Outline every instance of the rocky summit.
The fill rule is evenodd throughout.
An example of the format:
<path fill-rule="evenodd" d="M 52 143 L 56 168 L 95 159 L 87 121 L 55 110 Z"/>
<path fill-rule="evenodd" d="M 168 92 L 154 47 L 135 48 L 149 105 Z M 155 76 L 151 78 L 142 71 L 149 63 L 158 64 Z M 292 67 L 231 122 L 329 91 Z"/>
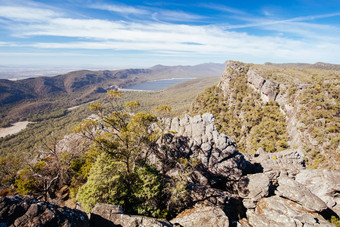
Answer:
<path fill-rule="evenodd" d="M 192 117 L 188 116 L 165 120 L 168 124 L 167 131 L 163 138 L 159 140 L 159 151 L 149 157 L 149 161 L 171 178 L 178 173 L 183 166 L 178 165 L 165 168 L 163 164 L 165 155 L 167 163 L 171 163 L 172 158 L 199 159 L 199 164 L 188 173 L 190 192 L 190 201 L 188 208 L 171 221 L 160 220 L 148 217 L 127 214 L 118 206 L 106 204 L 97 204 L 92 211 L 88 220 L 86 214 L 80 211 L 54 205 L 27 197 L 18 196 L 10 197 L 2 197 L 0 203 L 0 221 L 7 226 L 136 226 L 280 226 L 334 226 L 327 220 L 332 216 L 338 217 L 340 215 L 339 208 L 338 192 L 340 191 L 339 172 L 326 170 L 306 169 L 303 155 L 300 150 L 290 149 L 272 154 L 265 153 L 260 151 L 253 155 L 244 155 L 238 152 L 235 142 L 227 136 L 218 132 L 214 124 L 214 116 L 209 113 Z M 169 149 L 162 149 L 165 145 Z"/>

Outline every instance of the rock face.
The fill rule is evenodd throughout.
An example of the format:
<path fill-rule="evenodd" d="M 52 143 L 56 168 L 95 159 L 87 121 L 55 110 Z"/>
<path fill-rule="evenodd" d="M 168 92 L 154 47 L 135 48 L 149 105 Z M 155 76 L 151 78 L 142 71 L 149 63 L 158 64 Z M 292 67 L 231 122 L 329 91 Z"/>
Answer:
<path fill-rule="evenodd" d="M 286 199 L 275 196 L 267 198 L 264 198 L 259 201 L 255 210 L 248 210 L 247 215 L 249 223 L 253 226 L 270 227 L 280 227 L 284 226 L 286 227 L 293 226 L 291 227 L 302 226 L 334 226 L 328 222 L 321 216 L 315 213 L 308 212 L 301 206 Z"/>
<path fill-rule="evenodd" d="M 248 76 L 248 84 L 260 93 L 261 97 L 264 102 L 273 101 L 275 101 L 278 94 L 279 86 L 280 85 L 269 80 L 264 79 L 263 77 L 259 76 L 257 72 L 253 70 L 249 70 L 247 74 Z"/>
<path fill-rule="evenodd" d="M 15 196 L 13 197 L 0 197 L 0 226 L 66 226 L 76 226 L 83 227 L 90 226 L 90 224 L 86 214 L 78 210 L 72 209 L 65 207 L 60 207 L 51 204 L 47 202 L 39 201 L 35 199 L 30 197 L 20 196 Z"/>
<path fill-rule="evenodd" d="M 151 226 L 158 227 L 167 227 L 173 226 L 171 223 L 164 220 L 158 220 L 154 218 L 147 217 L 135 215 L 131 215 L 125 214 L 123 210 L 119 207 L 114 205 L 104 204 L 97 204 L 91 212 L 90 220 L 91 226 L 97 227 L 111 227 L 115 226 L 134 227 L 147 227 Z"/>
<path fill-rule="evenodd" d="M 194 208 L 186 210 L 179 214 L 176 218 L 171 220 L 171 222 L 175 225 L 179 225 L 185 227 L 200 227 L 205 226 L 224 227 L 228 227 L 229 225 L 229 220 L 228 218 L 223 211 L 223 210 L 217 207 L 204 206 L 200 205 L 196 205 Z"/>
<path fill-rule="evenodd" d="M 340 190 L 340 173 L 335 171 L 325 170 L 318 170 L 306 169 L 300 171 L 296 176 L 296 181 L 303 185 L 307 188 L 314 194 L 327 204 L 328 208 L 332 209 L 340 217 L 340 198 L 339 194 Z"/>
<path fill-rule="evenodd" d="M 268 196 L 269 196 L 270 186 L 271 186 L 271 182 L 269 178 L 266 174 L 262 173 L 257 173 L 259 174 L 255 174 L 243 177 L 238 183 L 238 191 L 241 198 L 243 198 L 243 204 L 247 209 L 252 208 L 252 209 L 256 207 L 256 203 L 262 198 Z"/>
<path fill-rule="evenodd" d="M 242 221 L 238 226 L 248 226 L 246 225 L 256 226 L 333 226 L 323 217 L 337 216 L 337 207 L 338 201 L 337 192 L 339 192 L 340 178 L 339 172 L 324 170 L 313 170 L 305 169 L 304 165 L 303 156 L 299 150 L 291 149 L 271 154 L 259 152 L 253 156 L 251 155 L 246 156 L 247 160 L 252 163 L 257 171 L 262 171 L 253 175 L 253 172 L 242 177 L 237 186 L 238 194 L 243 200 L 243 205 L 247 210 L 246 215 L 247 219 Z"/>
<path fill-rule="evenodd" d="M 311 191 L 304 186 L 296 181 L 287 177 L 280 177 L 278 180 L 277 194 L 282 197 L 286 198 L 297 203 L 301 205 L 308 210 L 314 212 L 321 212 L 327 209 L 327 205 L 318 197 L 312 193 Z"/>
<path fill-rule="evenodd" d="M 227 180 L 235 181 L 239 180 L 243 173 L 243 171 L 248 165 L 243 155 L 238 152 L 237 150 L 235 141 L 225 135 L 226 134 L 219 133 L 214 124 L 214 115 L 208 113 L 191 117 L 187 115 L 183 119 L 174 118 L 170 123 L 168 128 L 171 133 L 166 135 L 164 143 L 170 148 L 170 153 L 173 154 L 179 150 L 181 154 L 191 159 L 196 158 L 201 162 L 201 169 L 205 169 L 205 174 L 213 175 L 221 177 Z"/>
<path fill-rule="evenodd" d="M 276 170 L 284 171 L 298 171 L 304 169 L 305 167 L 304 155 L 302 151 L 298 149 L 288 149 L 283 151 L 274 153 L 270 153 L 260 152 L 258 154 L 249 157 L 249 161 L 253 163 L 254 164 L 260 164 L 261 167 L 263 172 L 268 172 Z"/>

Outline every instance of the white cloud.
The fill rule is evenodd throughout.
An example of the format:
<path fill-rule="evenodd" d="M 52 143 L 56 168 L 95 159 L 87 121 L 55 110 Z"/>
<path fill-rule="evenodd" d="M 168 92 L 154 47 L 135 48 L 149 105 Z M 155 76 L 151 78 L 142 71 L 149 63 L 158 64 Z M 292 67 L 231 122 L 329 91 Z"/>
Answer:
<path fill-rule="evenodd" d="M 125 14 L 148 14 L 148 11 L 140 8 L 123 5 L 111 4 L 95 4 L 88 6 L 91 8 L 103 10 Z"/>
<path fill-rule="evenodd" d="M 203 3 L 205 4 L 201 4 L 201 6 L 207 8 L 223 12 L 226 12 L 234 14 L 240 14 L 242 15 L 247 14 L 245 12 L 234 8 L 225 6 L 226 5 L 222 5 L 211 3 Z"/>
<path fill-rule="evenodd" d="M 204 19 L 205 17 L 199 15 L 191 14 L 179 11 L 163 10 L 158 10 L 157 12 L 153 13 L 153 19 L 157 20 L 157 21 L 161 20 L 166 21 L 193 21 L 201 19 Z"/>
<path fill-rule="evenodd" d="M 12 6 L 1 6 L 0 9 L 0 17 L 3 18 L 12 20 L 17 21 L 29 22 L 40 21 L 48 20 L 62 15 L 60 14 L 48 9 L 44 9 L 28 7 Z"/>
<path fill-rule="evenodd" d="M 54 53 L 56 52 L 50 53 L 45 53 L 27 52 L 0 52 L 0 56 L 53 56 L 51 57 L 58 56 L 100 56 L 96 54 L 92 54 L 74 53 Z"/>
<path fill-rule="evenodd" d="M 339 29 L 333 26 L 308 23 L 302 21 L 320 18 L 338 16 L 338 13 L 305 17 L 299 17 L 286 20 L 271 20 L 260 18 L 243 17 L 239 20 L 253 23 L 238 25 L 233 25 L 226 27 L 231 29 L 255 27 L 283 34 L 277 36 L 273 35 L 251 35 L 244 32 L 231 31 L 222 26 L 213 26 L 174 24 L 150 21 L 131 22 L 125 21 L 114 21 L 98 19 L 77 19 L 64 16 L 50 9 L 33 7 L 6 6 L 0 8 L 0 17 L 15 21 L 6 28 L 10 30 L 12 35 L 24 38 L 34 38 L 35 36 L 68 37 L 69 42 L 57 42 L 15 43 L 0 42 L 0 46 L 6 46 L 13 45 L 31 47 L 42 49 L 94 50 L 133 51 L 142 51 L 161 55 L 194 57 L 201 56 L 219 56 L 225 58 L 232 58 L 239 56 L 267 61 L 274 58 L 283 61 L 298 61 L 302 62 L 325 61 L 334 62 L 340 58 L 339 36 L 334 36 L 331 32 L 339 34 Z M 180 12 L 160 10 L 156 17 L 170 21 L 173 18 L 181 18 L 181 20 L 192 20 L 203 19 L 199 16 Z M 143 14 L 145 9 L 139 9 L 134 7 L 111 5 L 111 11 L 122 13 Z M 285 33 L 296 35 L 299 39 L 288 37 Z M 104 10 L 110 10 L 107 6 Z M 232 13 L 242 14 L 236 11 Z M 200 45 L 192 45 L 195 43 Z"/>

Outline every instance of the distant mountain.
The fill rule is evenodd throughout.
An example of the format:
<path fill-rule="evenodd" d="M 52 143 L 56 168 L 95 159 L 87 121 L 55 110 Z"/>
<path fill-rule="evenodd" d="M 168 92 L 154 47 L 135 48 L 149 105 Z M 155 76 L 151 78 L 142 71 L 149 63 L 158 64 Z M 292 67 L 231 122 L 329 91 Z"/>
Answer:
<path fill-rule="evenodd" d="M 170 77 L 197 77 L 197 78 L 201 77 L 216 76 L 220 76 L 224 69 L 225 65 L 226 64 L 212 63 L 204 63 L 206 64 L 201 64 L 193 66 L 171 66 L 157 65 L 153 67 L 149 68 L 151 72 L 150 73 L 155 76 L 157 75 L 161 76 L 162 75 L 168 75 L 168 79 Z"/>
<path fill-rule="evenodd" d="M 301 63 L 274 63 L 266 62 L 265 65 L 278 66 L 276 67 L 287 68 L 299 68 L 320 69 L 333 70 L 340 71 L 340 64 L 334 64 L 319 62 L 313 64 Z"/>
<path fill-rule="evenodd" d="M 159 65 L 146 69 L 129 69 L 110 71 L 111 70 L 97 71 L 83 70 L 70 72 L 65 74 L 51 77 L 39 77 L 26 79 L 22 80 L 12 81 L 4 79 L 0 79 L 0 105 L 21 101 L 27 99 L 37 99 L 64 94 L 68 94 L 96 86 L 102 86 L 105 90 L 110 86 L 115 85 L 118 87 L 124 87 L 144 81 L 150 80 L 183 77 L 198 77 L 216 76 L 221 74 L 225 64 L 210 63 L 193 66 L 165 66 Z"/>
<path fill-rule="evenodd" d="M 27 109 L 33 105 L 26 105 L 34 103 L 35 109 L 42 101 L 50 103 L 48 108 L 65 107 L 65 103 L 69 105 L 75 105 L 98 98 L 98 95 L 113 87 L 117 88 L 121 88 L 147 81 L 160 79 L 189 77 L 190 78 L 199 78 L 211 76 L 220 76 L 224 68 L 224 64 L 208 63 L 194 66 L 167 66 L 159 65 L 145 69 L 102 70 L 98 71 L 85 70 L 73 71 L 68 73 L 50 77 L 45 76 L 13 81 L 5 79 L 0 79 L 0 111 L 2 119 L 12 119 L 10 118 L 27 115 L 17 113 L 27 113 L 34 114 L 35 112 Z M 44 107 L 38 108 L 40 112 L 44 112 Z"/>

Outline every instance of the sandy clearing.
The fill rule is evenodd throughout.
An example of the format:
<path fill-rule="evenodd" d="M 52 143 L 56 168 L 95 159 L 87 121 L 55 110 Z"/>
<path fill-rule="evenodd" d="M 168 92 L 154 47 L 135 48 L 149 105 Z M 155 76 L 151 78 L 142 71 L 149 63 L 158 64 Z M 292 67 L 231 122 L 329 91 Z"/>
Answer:
<path fill-rule="evenodd" d="M 8 135 L 15 134 L 26 128 L 29 123 L 34 123 L 32 122 L 27 121 L 23 121 L 21 122 L 17 122 L 13 124 L 13 126 L 6 128 L 0 128 L 0 137 L 4 137 Z"/>

